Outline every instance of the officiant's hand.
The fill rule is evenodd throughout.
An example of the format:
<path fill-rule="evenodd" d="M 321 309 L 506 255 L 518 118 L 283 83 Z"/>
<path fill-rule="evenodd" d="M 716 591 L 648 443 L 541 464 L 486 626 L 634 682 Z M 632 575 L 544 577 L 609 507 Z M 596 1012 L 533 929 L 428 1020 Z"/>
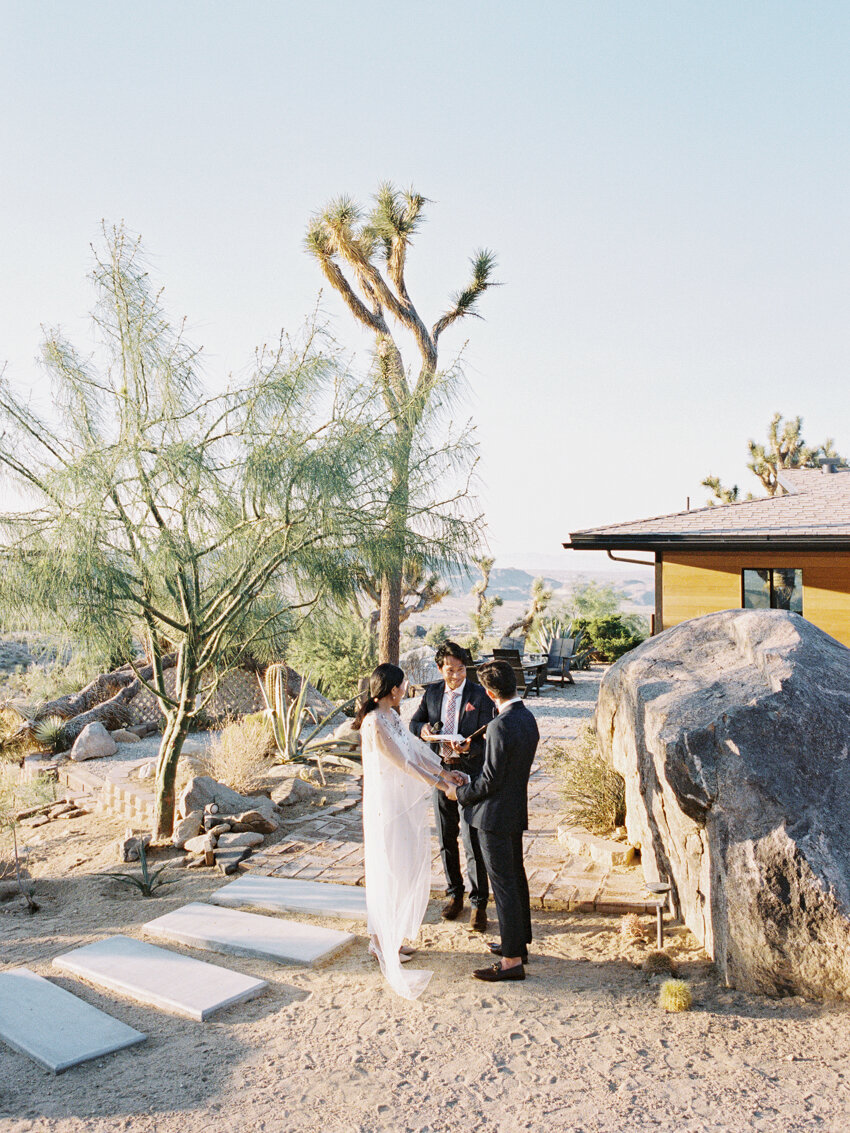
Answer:
<path fill-rule="evenodd" d="M 471 744 L 471 740 L 468 739 L 461 743 L 456 743 L 452 742 L 450 745 L 451 751 L 459 755 L 467 754 L 469 752 Z"/>
<path fill-rule="evenodd" d="M 423 726 L 420 733 L 420 739 L 424 742 L 429 743 L 438 741 L 439 737 L 435 735 L 431 732 L 430 725 L 426 723 Z"/>

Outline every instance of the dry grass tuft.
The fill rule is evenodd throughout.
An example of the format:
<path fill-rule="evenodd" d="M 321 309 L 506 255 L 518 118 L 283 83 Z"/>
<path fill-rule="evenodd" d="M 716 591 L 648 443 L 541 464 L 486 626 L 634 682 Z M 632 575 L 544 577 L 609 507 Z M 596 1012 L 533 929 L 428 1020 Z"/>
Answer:
<path fill-rule="evenodd" d="M 262 787 L 266 776 L 274 761 L 274 745 L 270 727 L 265 719 L 253 717 L 230 722 L 212 739 L 209 756 L 209 773 L 216 779 L 242 794 L 250 794 Z"/>
<path fill-rule="evenodd" d="M 552 770 L 572 818 L 595 834 L 606 834 L 625 823 L 625 784 L 623 778 L 605 760 L 600 752 L 596 735 L 591 727 L 585 726 L 574 742 L 553 747 L 550 754 Z"/>
<path fill-rule="evenodd" d="M 643 941 L 645 938 L 645 933 L 639 917 L 636 913 L 629 913 L 622 917 L 620 925 L 620 932 L 623 937 L 630 941 Z"/>

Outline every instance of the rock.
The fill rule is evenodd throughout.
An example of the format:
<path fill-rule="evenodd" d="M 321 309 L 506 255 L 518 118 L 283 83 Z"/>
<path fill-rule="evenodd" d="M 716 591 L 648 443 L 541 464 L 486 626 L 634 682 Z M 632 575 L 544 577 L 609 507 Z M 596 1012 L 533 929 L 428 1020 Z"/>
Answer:
<path fill-rule="evenodd" d="M 61 820 L 67 820 L 85 816 L 91 813 L 87 808 L 78 807 L 66 812 L 59 816 Z"/>
<path fill-rule="evenodd" d="M 69 755 L 71 760 L 80 761 L 114 755 L 119 748 L 102 723 L 95 721 L 85 727 L 74 742 Z"/>
<path fill-rule="evenodd" d="M 346 718 L 338 726 L 331 735 L 330 739 L 350 743 L 358 749 L 360 747 L 361 741 L 360 731 L 353 727 L 353 720 Z"/>
<path fill-rule="evenodd" d="M 52 819 L 57 818 L 67 813 L 76 809 L 75 804 L 69 803 L 60 803 L 50 808 L 48 812 L 48 818 Z"/>
<path fill-rule="evenodd" d="M 34 829 L 47 824 L 51 821 L 49 815 L 42 815 L 23 820 L 19 824 L 20 826 Z"/>
<path fill-rule="evenodd" d="M 262 844 L 264 837 L 261 833 L 247 832 L 240 833 L 224 833 L 218 839 L 218 848 L 253 847 Z"/>
<path fill-rule="evenodd" d="M 20 889 L 17 881 L 0 881 L 0 902 L 4 902 L 9 901 L 20 896 Z"/>
<path fill-rule="evenodd" d="M 182 792 L 178 802 L 178 814 L 184 815 L 195 809 L 200 809 L 211 813 L 210 804 L 217 806 L 217 813 L 230 815 L 234 815 L 253 810 L 257 811 L 271 821 L 275 819 L 275 804 L 269 799 L 263 796 L 255 797 L 246 797 L 206 775 L 193 777 Z"/>
<path fill-rule="evenodd" d="M 205 747 L 197 741 L 188 739 L 183 742 L 181 750 L 181 758 L 193 758 L 202 757 L 205 753 Z"/>
<path fill-rule="evenodd" d="M 151 840 L 150 834 L 126 829 L 123 839 L 119 840 L 117 847 L 118 859 L 123 862 L 140 861 L 140 852 L 139 847 L 141 843 L 147 848 Z"/>
<path fill-rule="evenodd" d="M 208 832 L 223 825 L 227 825 L 229 831 L 231 827 L 229 823 L 225 823 L 223 818 L 216 813 L 205 813 L 203 817 L 203 827 Z"/>
<path fill-rule="evenodd" d="M 132 777 L 140 781 L 144 781 L 154 778 L 156 772 L 157 760 L 148 760 L 138 766 L 132 773 Z"/>
<path fill-rule="evenodd" d="M 208 834 L 219 840 L 223 834 L 231 833 L 230 832 L 232 828 L 229 823 L 224 822 L 207 827 L 205 822 L 205 829 Z M 214 816 L 209 817 L 214 818 Z"/>
<path fill-rule="evenodd" d="M 222 850 L 216 850 L 215 857 L 215 866 L 227 876 L 236 872 L 240 863 L 251 855 L 251 848 L 246 846 L 237 846 Z"/>
<path fill-rule="evenodd" d="M 801 617 L 781 611 L 729 610 L 685 622 L 645 642 L 610 668 L 601 686 L 595 721 L 602 749 L 625 779 L 628 840 L 641 845 L 646 880 L 668 879 L 685 922 L 716 963 L 727 984 L 748 991 L 850 1000 L 850 651 Z"/>
<path fill-rule="evenodd" d="M 113 740 L 117 743 L 130 743 L 132 744 L 140 742 L 140 737 L 128 729 L 119 729 L 110 733 Z"/>
<path fill-rule="evenodd" d="M 183 848 L 188 852 L 194 854 L 204 854 L 215 849 L 217 842 L 215 837 L 208 833 L 185 840 Z"/>
<path fill-rule="evenodd" d="M 272 820 L 255 810 L 240 813 L 230 824 L 231 829 L 236 832 L 243 832 L 250 831 L 262 834 L 273 834 L 280 826 L 276 819 Z"/>
<path fill-rule="evenodd" d="M 204 816 L 202 810 L 192 810 L 184 819 L 178 819 L 175 823 L 172 836 L 172 845 L 178 849 L 184 849 L 187 840 L 198 836 L 202 828 Z"/>
<path fill-rule="evenodd" d="M 286 784 L 281 794 L 275 800 L 278 806 L 283 807 L 289 806 L 312 799 L 319 794 L 319 790 L 311 784 L 299 778 L 292 778 Z"/>

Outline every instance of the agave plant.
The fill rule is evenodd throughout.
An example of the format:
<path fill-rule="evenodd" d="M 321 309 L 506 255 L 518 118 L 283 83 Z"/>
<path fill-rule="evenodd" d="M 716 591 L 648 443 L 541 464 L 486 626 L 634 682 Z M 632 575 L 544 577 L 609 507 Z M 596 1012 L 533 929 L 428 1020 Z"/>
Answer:
<path fill-rule="evenodd" d="M 174 883 L 178 878 L 165 879 L 161 875 L 167 867 L 166 864 L 151 872 L 148 867 L 144 839 L 139 838 L 139 854 L 141 870 L 140 874 L 124 872 L 109 872 L 104 875 L 123 883 L 135 886 L 143 897 L 150 898 L 156 896 L 155 890 L 162 886 Z"/>
<path fill-rule="evenodd" d="M 286 666 L 276 663 L 267 668 L 264 681 L 259 682 L 271 722 L 273 735 L 280 757 L 279 762 L 316 762 L 323 785 L 325 781 L 323 762 L 350 767 L 352 761 L 344 756 L 357 757 L 358 749 L 351 741 L 330 739 L 320 740 L 316 738 L 331 720 L 357 701 L 358 695 L 336 707 L 322 719 L 304 736 L 304 730 L 307 714 L 306 700 L 309 687 L 309 677 L 305 674 L 302 678 L 298 695 L 288 703 L 286 692 Z"/>

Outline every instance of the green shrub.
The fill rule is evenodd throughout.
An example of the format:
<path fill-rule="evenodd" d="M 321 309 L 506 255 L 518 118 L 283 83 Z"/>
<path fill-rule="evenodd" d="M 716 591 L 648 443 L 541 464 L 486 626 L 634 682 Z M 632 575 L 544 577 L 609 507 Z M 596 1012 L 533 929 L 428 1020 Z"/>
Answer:
<path fill-rule="evenodd" d="M 595 660 L 612 662 L 644 641 L 648 635 L 645 619 L 639 615 L 616 614 L 592 619 L 578 618 L 573 623 L 572 630 L 576 633 L 583 633 L 583 647 L 589 649 Z"/>
<path fill-rule="evenodd" d="M 377 663 L 377 642 L 362 620 L 340 614 L 317 613 L 306 619 L 293 639 L 287 652 L 287 663 L 301 673 L 309 673 L 311 679 L 325 696 L 333 700 L 346 700 L 356 695 L 360 679 L 371 673 Z"/>
<path fill-rule="evenodd" d="M 450 638 L 450 629 L 445 623 L 437 623 L 425 634 L 425 643 L 435 649 L 440 648 L 438 647 Z"/>
<path fill-rule="evenodd" d="M 625 822 L 625 784 L 623 778 L 605 760 L 600 752 L 595 731 L 586 725 L 574 742 L 554 746 L 550 752 L 549 761 L 558 787 L 567 805 L 571 818 L 595 834 L 609 833 Z"/>

